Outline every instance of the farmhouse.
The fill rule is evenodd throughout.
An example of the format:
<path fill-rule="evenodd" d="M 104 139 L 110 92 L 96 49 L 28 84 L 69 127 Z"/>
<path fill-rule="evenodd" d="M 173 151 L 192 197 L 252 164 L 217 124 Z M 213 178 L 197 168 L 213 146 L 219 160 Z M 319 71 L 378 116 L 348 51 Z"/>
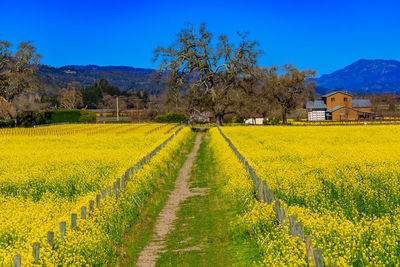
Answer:
<path fill-rule="evenodd" d="M 352 99 L 352 95 L 346 92 L 342 91 L 336 91 L 323 95 L 321 100 L 309 101 L 306 106 L 308 114 L 308 121 L 316 121 L 331 120 L 336 121 L 359 120 L 368 119 L 372 118 L 372 105 L 369 99 Z"/>

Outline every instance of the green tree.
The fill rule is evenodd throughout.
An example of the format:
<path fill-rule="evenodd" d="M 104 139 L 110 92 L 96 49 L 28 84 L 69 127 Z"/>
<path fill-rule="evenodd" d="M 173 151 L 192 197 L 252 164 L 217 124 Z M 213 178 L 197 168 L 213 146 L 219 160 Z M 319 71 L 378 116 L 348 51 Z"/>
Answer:
<path fill-rule="evenodd" d="M 178 82 L 185 81 L 189 82 L 187 93 L 187 107 L 189 112 L 196 110 L 207 110 L 213 113 L 217 121 L 217 124 L 222 125 L 224 115 L 233 112 L 232 107 L 237 95 L 233 92 L 238 88 L 238 83 L 241 78 L 253 75 L 252 70 L 257 61 L 257 57 L 261 52 L 256 50 L 257 42 L 247 41 L 247 34 L 237 33 L 240 40 L 237 47 L 230 43 L 225 35 L 220 35 L 216 44 L 213 43 L 214 39 L 213 34 L 206 30 L 205 24 L 201 25 L 198 31 L 189 23 L 189 28 L 181 30 L 177 37 L 175 43 L 168 47 L 159 47 L 154 52 L 155 56 L 154 61 L 159 61 L 160 65 L 160 72 L 175 73 Z"/>
<path fill-rule="evenodd" d="M 87 86 L 81 89 L 82 98 L 83 104 L 85 107 L 93 109 L 94 108 L 98 108 L 99 106 L 103 101 L 105 97 L 105 95 L 108 95 L 112 97 L 120 96 L 122 93 L 119 89 L 118 87 L 110 85 L 108 81 L 105 79 L 101 79 L 98 84 L 96 81 L 93 85 Z"/>
<path fill-rule="evenodd" d="M 99 86 L 102 92 L 105 93 L 106 93 L 114 97 L 116 96 L 120 96 L 121 94 L 121 92 L 118 87 L 110 85 L 106 79 L 101 79 L 99 83 Z"/>
<path fill-rule="evenodd" d="M 101 90 L 96 81 L 93 85 L 87 86 L 81 89 L 82 98 L 83 106 L 84 106 L 90 109 L 96 109 L 103 99 L 102 91 Z"/>

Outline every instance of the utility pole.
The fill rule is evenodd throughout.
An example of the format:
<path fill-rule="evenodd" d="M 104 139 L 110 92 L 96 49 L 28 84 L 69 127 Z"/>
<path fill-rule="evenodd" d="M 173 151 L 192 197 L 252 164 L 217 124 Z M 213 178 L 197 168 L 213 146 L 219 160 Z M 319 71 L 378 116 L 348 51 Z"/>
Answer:
<path fill-rule="evenodd" d="M 139 108 L 139 101 L 137 101 L 136 104 L 137 109 L 138 123 L 140 123 L 140 119 Z"/>
<path fill-rule="evenodd" d="M 116 102 L 117 105 L 117 121 L 119 121 L 119 99 L 118 95 L 116 99 L 117 103 Z"/>

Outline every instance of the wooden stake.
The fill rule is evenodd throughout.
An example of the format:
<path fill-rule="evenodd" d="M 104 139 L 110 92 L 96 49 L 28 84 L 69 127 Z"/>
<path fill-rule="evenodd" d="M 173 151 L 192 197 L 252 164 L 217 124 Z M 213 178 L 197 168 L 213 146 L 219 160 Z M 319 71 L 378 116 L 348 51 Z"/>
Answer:
<path fill-rule="evenodd" d="M 305 236 L 304 238 L 303 224 L 301 223 L 296 223 L 295 226 L 295 230 L 296 236 L 299 236 L 300 241 L 303 242 L 304 242 Z"/>
<path fill-rule="evenodd" d="M 111 195 L 111 186 L 107 186 L 107 192 L 106 192 L 108 197 L 112 196 Z"/>
<path fill-rule="evenodd" d="M 307 256 L 309 262 L 314 266 L 315 266 L 314 254 L 313 251 L 312 240 L 312 236 L 305 236 L 305 241 Z"/>
<path fill-rule="evenodd" d="M 47 234 L 47 242 L 52 249 L 54 248 L 54 232 L 49 231 Z"/>
<path fill-rule="evenodd" d="M 96 208 L 99 209 L 100 209 L 101 196 L 100 195 L 96 195 Z"/>
<path fill-rule="evenodd" d="M 34 244 L 33 242 L 33 246 L 32 255 L 34 259 L 34 264 L 39 264 L 39 260 L 40 248 L 40 244 L 39 242 L 35 242 Z"/>
<path fill-rule="evenodd" d="M 87 211 L 87 210 L 86 206 L 82 206 L 81 209 L 81 219 L 86 219 L 87 215 L 86 217 Z"/>
<path fill-rule="evenodd" d="M 13 267 L 21 267 L 21 261 L 22 263 L 21 259 L 21 255 L 17 255 L 13 256 Z"/>
<path fill-rule="evenodd" d="M 89 216 L 92 216 L 94 209 L 94 200 L 90 200 L 89 203 Z"/>
<path fill-rule="evenodd" d="M 71 230 L 74 230 L 76 228 L 77 222 L 77 214 L 73 213 L 72 215 L 71 213 Z"/>
<path fill-rule="evenodd" d="M 296 236 L 295 225 L 296 224 L 295 221 L 295 217 L 294 215 L 290 215 L 289 218 L 289 222 L 291 234 L 294 238 Z"/>
<path fill-rule="evenodd" d="M 62 242 L 64 239 L 64 237 L 66 233 L 66 222 L 60 222 L 60 238 Z"/>
<path fill-rule="evenodd" d="M 319 249 L 314 249 L 314 253 L 315 265 L 317 267 L 323 267 L 325 266 L 324 261 L 322 255 L 322 250 L 318 248 Z"/>

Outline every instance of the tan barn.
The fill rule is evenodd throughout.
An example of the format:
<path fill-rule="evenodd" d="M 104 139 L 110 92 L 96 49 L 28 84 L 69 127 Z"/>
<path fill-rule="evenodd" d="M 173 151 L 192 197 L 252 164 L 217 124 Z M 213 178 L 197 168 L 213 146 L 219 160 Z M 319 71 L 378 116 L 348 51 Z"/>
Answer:
<path fill-rule="evenodd" d="M 357 120 L 372 119 L 372 105 L 369 99 L 353 99 L 351 94 L 343 91 L 337 91 L 323 95 L 321 100 L 309 101 L 306 106 L 308 113 L 308 121 L 316 121 L 329 120 L 338 121 Z"/>

